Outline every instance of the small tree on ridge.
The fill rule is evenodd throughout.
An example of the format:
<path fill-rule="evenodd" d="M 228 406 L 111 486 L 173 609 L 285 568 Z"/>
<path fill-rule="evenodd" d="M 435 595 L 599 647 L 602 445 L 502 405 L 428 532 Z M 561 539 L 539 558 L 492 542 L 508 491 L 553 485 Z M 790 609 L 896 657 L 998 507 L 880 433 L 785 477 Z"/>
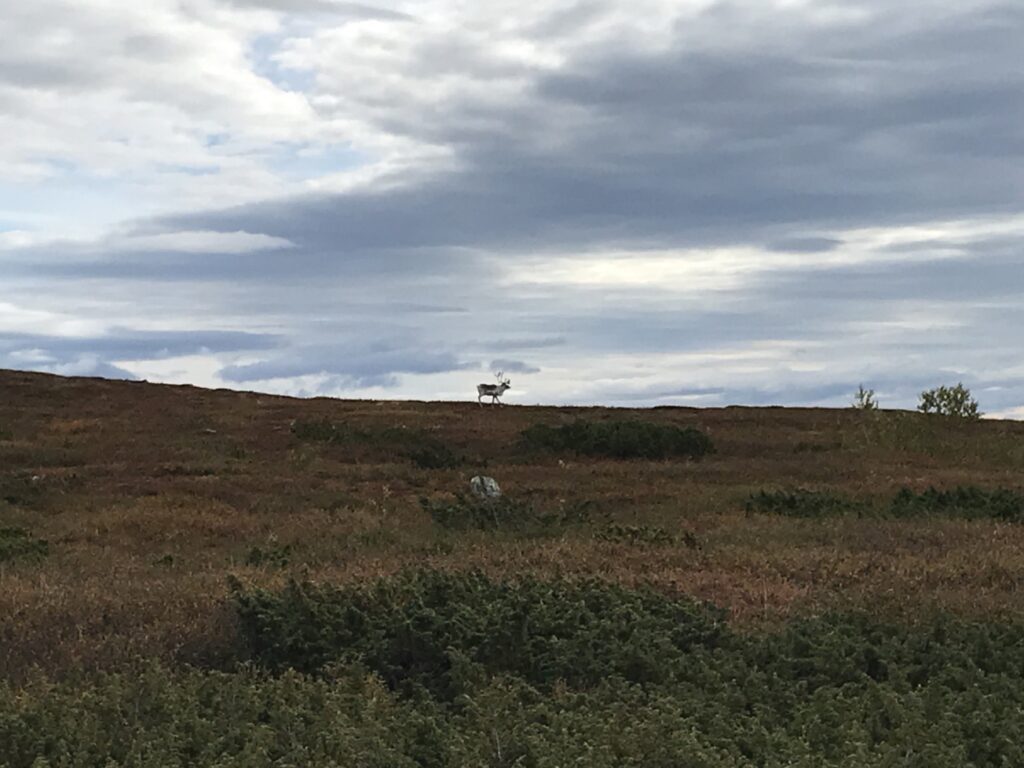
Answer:
<path fill-rule="evenodd" d="M 879 406 L 877 399 L 875 397 L 875 391 L 872 389 L 865 389 L 861 383 L 855 394 L 853 404 L 853 408 L 861 410 L 877 410 Z"/>
<path fill-rule="evenodd" d="M 972 396 L 969 389 L 959 383 L 952 387 L 941 386 L 921 393 L 918 408 L 922 413 L 930 413 L 973 420 L 977 420 L 982 415 L 977 402 Z"/>

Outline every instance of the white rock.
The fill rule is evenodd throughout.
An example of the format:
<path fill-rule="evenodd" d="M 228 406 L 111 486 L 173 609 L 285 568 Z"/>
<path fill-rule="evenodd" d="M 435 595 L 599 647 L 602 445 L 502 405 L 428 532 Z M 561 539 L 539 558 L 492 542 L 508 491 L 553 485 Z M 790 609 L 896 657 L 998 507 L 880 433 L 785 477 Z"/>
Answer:
<path fill-rule="evenodd" d="M 501 497 L 502 493 L 497 481 L 493 478 L 488 476 L 474 476 L 470 481 L 470 489 L 473 494 L 479 498 L 484 499 L 492 499 Z"/>

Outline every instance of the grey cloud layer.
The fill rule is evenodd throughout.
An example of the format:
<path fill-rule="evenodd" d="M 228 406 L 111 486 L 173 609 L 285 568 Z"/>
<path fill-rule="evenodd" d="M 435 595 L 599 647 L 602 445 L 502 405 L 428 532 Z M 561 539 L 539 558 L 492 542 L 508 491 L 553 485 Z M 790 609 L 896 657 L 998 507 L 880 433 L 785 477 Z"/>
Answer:
<path fill-rule="evenodd" d="M 135 232 L 213 231 L 257 233 L 290 241 L 293 249 L 242 254 L 97 252 L 62 259 L 58 245 L 11 253 L 9 274 L 51 280 L 147 281 L 165 291 L 171 283 L 241 286 L 222 298 L 221 310 L 241 317 L 275 314 L 288 341 L 254 347 L 259 361 L 229 364 L 220 373 L 225 382 L 253 382 L 321 374 L 343 387 L 398 386 L 404 374 L 444 374 L 489 364 L 526 376 L 622 356 L 667 355 L 803 344 L 810 362 L 781 356 L 754 379 L 728 379 L 733 368 L 682 370 L 687 386 L 645 381 L 638 371 L 612 369 L 581 396 L 636 402 L 699 397 L 701 402 L 832 402 L 868 374 L 904 401 L 921 382 L 978 371 L 970 380 L 1006 407 L 1024 403 L 1024 390 L 1011 372 L 1022 344 L 1010 330 L 1022 317 L 1015 304 L 1024 298 L 1023 237 L 1020 233 L 902 242 L 871 263 L 820 262 L 845 247 L 844 231 L 1024 213 L 1024 70 L 1019 66 L 1024 10 L 1016 3 L 876 2 L 770 11 L 753 3 L 724 4 L 681 17 L 654 41 L 616 32 L 617 4 L 595 2 L 520 14 L 519 39 L 560 60 L 512 56 L 470 27 L 397 17 L 395 9 L 313 0 L 232 0 L 233 4 L 290 12 L 333 10 L 351 19 L 372 18 L 392 59 L 348 60 L 354 39 L 325 40 L 310 94 L 325 118 L 354 118 L 371 130 L 418 146 L 445 149 L 446 159 L 348 188 L 135 222 Z M 531 286 L 516 282 L 516 264 L 535 254 L 567 255 L 583 266 L 610 250 L 663 251 L 714 246 L 760 248 L 762 263 L 731 287 L 702 294 L 674 285 Z M 93 353 L 114 361 L 115 350 L 99 345 Z M 782 259 L 794 255 L 807 259 L 803 270 Z"/>
<path fill-rule="evenodd" d="M 117 361 L 165 359 L 188 355 L 271 350 L 282 342 L 274 335 L 226 331 L 141 331 L 115 327 L 102 336 L 61 336 L 52 334 L 0 332 L 0 367 L 21 368 L 28 366 L 59 373 L 126 379 L 136 378 L 131 372 L 111 362 Z"/>
<path fill-rule="evenodd" d="M 14 350 L 23 349 L 44 349 L 60 356 L 90 353 L 124 360 L 138 357 L 173 357 L 198 353 L 203 351 L 216 352 L 247 350 L 267 350 L 280 345 L 282 340 L 274 335 L 227 331 L 146 331 L 115 328 L 101 337 L 75 337 L 22 333 L 0 333 L 0 349 Z"/>
<path fill-rule="evenodd" d="M 353 342 L 348 344 L 332 345 L 298 346 L 270 361 L 250 364 L 229 366 L 221 370 L 221 377 L 230 382 L 247 382 L 323 374 L 344 380 L 348 386 L 393 386 L 396 382 L 395 373 L 425 374 L 447 372 L 468 367 L 449 352 L 425 350 L 414 347 L 393 345 L 383 342 L 364 344 Z"/>
<path fill-rule="evenodd" d="M 404 188 L 302 198 L 170 221 L 168 225 L 233 229 L 261 223 L 266 232 L 314 247 L 335 244 L 346 249 L 473 246 L 505 250 L 622 244 L 762 241 L 781 229 L 785 238 L 803 238 L 806 245 L 828 245 L 802 231 L 1019 210 L 1024 186 L 1024 165 L 1015 162 L 1024 147 L 1024 70 L 1017 66 L 1024 11 L 1005 4 L 915 19 L 915 26 L 880 3 L 871 19 L 823 30 L 809 25 L 767 30 L 755 48 L 713 47 L 725 28 L 751 22 L 720 10 L 689 22 L 685 40 L 706 36 L 711 46 L 688 44 L 682 37 L 665 50 L 644 53 L 609 47 L 585 51 L 554 72 L 521 71 L 519 95 L 495 104 L 474 93 L 455 94 L 426 108 L 396 100 L 371 112 L 383 130 L 457 149 L 459 169 L 417 178 Z M 413 47 L 410 80 L 428 89 L 449 72 L 447 57 L 425 42 Z"/>

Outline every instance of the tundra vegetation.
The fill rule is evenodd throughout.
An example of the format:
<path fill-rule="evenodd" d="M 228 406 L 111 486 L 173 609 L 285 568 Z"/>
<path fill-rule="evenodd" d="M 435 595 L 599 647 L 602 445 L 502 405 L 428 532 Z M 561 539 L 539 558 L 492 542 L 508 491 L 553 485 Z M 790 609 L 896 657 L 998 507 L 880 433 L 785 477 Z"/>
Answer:
<path fill-rule="evenodd" d="M 0 766 L 566 766 L 848 766 L 992 767 L 1024 765 L 1024 607 L 1019 595 L 1024 564 L 1024 425 L 876 409 L 666 408 L 638 411 L 292 399 L 242 393 L 0 371 Z M 505 495 L 487 502 L 467 496 L 468 480 L 483 467 L 500 482 Z"/>
<path fill-rule="evenodd" d="M 862 410 L 877 410 L 879 406 L 874 389 L 867 389 L 861 384 L 854 396 L 853 407 Z"/>
<path fill-rule="evenodd" d="M 918 410 L 922 412 L 972 420 L 976 420 L 982 415 L 978 403 L 973 397 L 970 392 L 961 382 L 952 387 L 942 386 L 922 392 L 920 396 Z"/>

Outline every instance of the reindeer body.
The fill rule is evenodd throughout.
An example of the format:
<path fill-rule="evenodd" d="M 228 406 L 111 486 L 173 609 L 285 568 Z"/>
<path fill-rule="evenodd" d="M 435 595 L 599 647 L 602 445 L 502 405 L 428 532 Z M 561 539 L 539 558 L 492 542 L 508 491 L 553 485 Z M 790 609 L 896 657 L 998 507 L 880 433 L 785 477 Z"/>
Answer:
<path fill-rule="evenodd" d="M 510 387 L 510 380 L 501 380 L 501 375 L 498 373 L 500 384 L 480 384 L 477 386 L 478 398 L 478 403 L 482 406 L 482 399 L 485 395 L 491 397 L 491 404 L 501 404 L 499 399 Z"/>

